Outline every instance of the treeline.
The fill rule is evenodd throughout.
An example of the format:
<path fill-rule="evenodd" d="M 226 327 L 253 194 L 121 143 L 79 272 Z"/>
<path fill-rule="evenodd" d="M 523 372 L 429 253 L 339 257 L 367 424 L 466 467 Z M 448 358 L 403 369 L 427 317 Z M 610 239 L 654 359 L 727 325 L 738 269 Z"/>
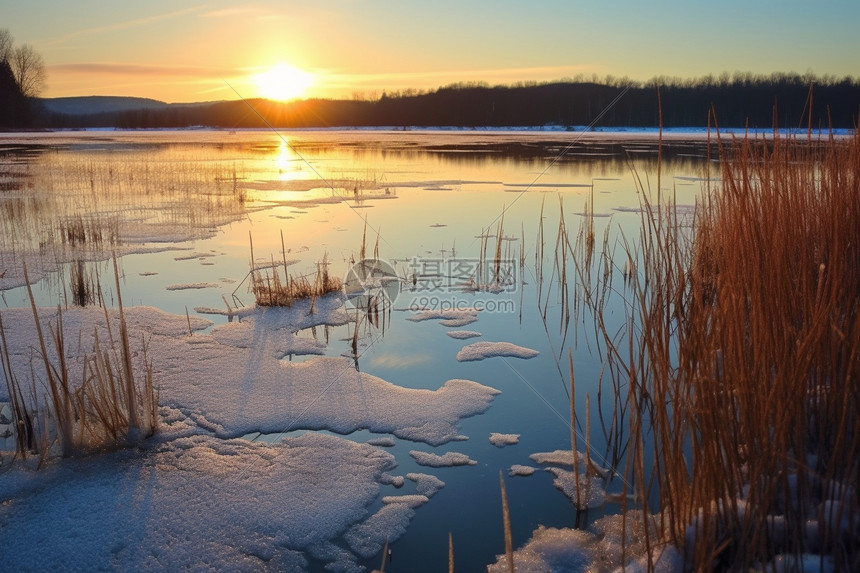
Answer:
<path fill-rule="evenodd" d="M 31 107 L 27 99 L 21 91 L 17 83 L 12 69 L 8 61 L 0 58 L 0 128 L 15 128 L 26 127 L 34 121 L 30 111 Z"/>
<path fill-rule="evenodd" d="M 14 129 L 31 127 L 38 119 L 36 97 L 44 85 L 45 69 L 42 57 L 29 44 L 17 45 L 8 29 L 0 28 L 0 129 Z"/>
<path fill-rule="evenodd" d="M 724 75 L 718 77 L 708 76 L 694 80 L 658 78 L 645 83 L 630 82 L 625 79 L 606 78 L 602 81 L 577 79 L 541 84 L 521 84 L 510 86 L 492 86 L 476 84 L 457 84 L 422 93 L 411 91 L 385 95 L 373 100 L 337 100 L 315 99 L 278 103 L 265 100 L 229 101 L 205 104 L 173 104 L 160 109 L 144 109 L 89 115 L 42 114 L 43 128 L 113 127 L 126 128 L 179 128 L 205 126 L 229 129 L 266 127 L 293 128 L 390 126 L 395 127 L 422 127 L 445 126 L 474 127 L 537 126 L 555 125 L 575 128 L 590 127 L 657 127 L 661 110 L 663 127 L 694 127 L 706 125 L 709 109 L 714 108 L 720 125 L 728 127 L 747 126 L 761 128 L 780 127 L 855 128 L 860 110 L 860 80 L 850 77 L 840 78 L 790 74 L 755 76 L 747 74 Z"/>

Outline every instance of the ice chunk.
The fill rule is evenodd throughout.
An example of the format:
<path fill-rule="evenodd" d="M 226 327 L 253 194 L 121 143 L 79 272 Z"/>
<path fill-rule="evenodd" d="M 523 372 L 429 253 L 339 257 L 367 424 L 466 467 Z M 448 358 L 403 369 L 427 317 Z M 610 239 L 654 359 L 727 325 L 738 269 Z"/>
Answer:
<path fill-rule="evenodd" d="M 491 444 L 495 446 L 500 448 L 509 445 L 515 445 L 519 443 L 520 434 L 508 434 L 496 433 L 494 432 L 490 434 L 489 440 Z"/>
<path fill-rule="evenodd" d="M 480 332 L 465 330 L 450 330 L 445 333 L 449 336 L 456 339 L 466 339 L 478 337 L 482 336 Z"/>
<path fill-rule="evenodd" d="M 419 465 L 434 467 L 458 466 L 463 465 L 474 465 L 478 463 L 465 454 L 454 452 L 447 452 L 443 455 L 439 455 L 434 453 L 413 450 L 409 452 Z"/>
<path fill-rule="evenodd" d="M 509 342 L 495 342 L 484 341 L 471 344 L 464 347 L 459 351 L 456 357 L 458 361 L 474 361 L 481 360 L 492 357 L 512 357 L 524 359 L 528 359 L 538 355 L 539 351 L 516 345 Z"/>
<path fill-rule="evenodd" d="M 515 464 L 510 467 L 508 472 L 510 476 L 528 476 L 533 475 L 537 468 L 530 466 Z"/>

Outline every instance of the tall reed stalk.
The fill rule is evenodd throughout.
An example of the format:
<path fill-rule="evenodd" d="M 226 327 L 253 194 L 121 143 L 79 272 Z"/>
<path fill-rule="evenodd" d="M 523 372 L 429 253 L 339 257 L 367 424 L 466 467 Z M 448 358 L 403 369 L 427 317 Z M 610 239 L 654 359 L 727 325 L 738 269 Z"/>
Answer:
<path fill-rule="evenodd" d="M 644 502 L 657 496 L 664 535 L 683 549 L 689 568 L 744 570 L 783 554 L 815 553 L 832 560 L 838 570 L 856 570 L 860 564 L 859 505 L 856 489 L 860 470 L 860 264 L 860 136 L 847 141 L 801 142 L 776 136 L 769 140 L 718 141 L 722 163 L 722 184 L 709 189 L 698 206 L 694 232 L 682 225 L 673 204 L 654 206 L 646 202 L 639 260 L 643 270 L 632 275 L 633 319 L 638 329 L 629 331 L 629 350 L 609 353 L 615 372 L 628 378 L 631 437 L 627 476 Z M 650 470 L 643 461 L 648 455 L 655 456 Z"/>
<path fill-rule="evenodd" d="M 146 344 L 143 344 L 143 374 L 135 374 L 127 324 L 121 298 L 118 266 L 114 257 L 114 269 L 117 289 L 119 337 L 114 339 L 111 327 L 111 318 L 105 308 L 105 326 L 108 336 L 108 345 L 103 344 L 96 329 L 92 354 L 83 356 L 80 378 L 73 376 L 71 368 L 73 364 L 66 349 L 62 307 L 58 307 L 56 323 L 48 326 L 49 336 L 45 335 L 28 279 L 27 288 L 38 341 L 38 354 L 45 372 L 47 412 L 38 418 L 39 404 L 34 381 L 31 401 L 22 393 L 8 348 L 4 326 L 0 319 L 0 348 L 4 375 L 13 404 L 12 409 L 16 431 L 17 454 L 25 457 L 39 449 L 43 458 L 48 455 L 49 444 L 45 438 L 51 429 L 56 436 L 61 456 L 66 457 L 114 446 L 138 442 L 152 435 L 158 428 L 157 401 L 152 368 L 146 359 Z M 43 437 L 40 443 L 35 440 L 40 432 Z"/>

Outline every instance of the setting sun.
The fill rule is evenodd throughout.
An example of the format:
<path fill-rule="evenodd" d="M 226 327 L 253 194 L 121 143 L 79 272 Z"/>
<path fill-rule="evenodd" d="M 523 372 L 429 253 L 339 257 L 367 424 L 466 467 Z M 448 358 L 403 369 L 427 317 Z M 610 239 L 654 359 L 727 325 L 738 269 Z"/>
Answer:
<path fill-rule="evenodd" d="M 313 81 L 311 74 L 297 68 L 284 64 L 277 64 L 268 70 L 254 77 L 259 95 L 270 100 L 286 101 L 304 96 L 307 89 L 312 85 Z"/>

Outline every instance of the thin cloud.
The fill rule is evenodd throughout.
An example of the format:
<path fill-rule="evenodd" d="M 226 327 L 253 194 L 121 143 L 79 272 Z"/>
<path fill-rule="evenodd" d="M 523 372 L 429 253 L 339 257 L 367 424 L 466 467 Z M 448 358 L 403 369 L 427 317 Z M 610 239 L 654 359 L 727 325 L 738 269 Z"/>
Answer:
<path fill-rule="evenodd" d="M 213 78 L 238 75 L 242 72 L 237 70 L 206 67 L 184 67 L 149 65 L 113 63 L 74 63 L 72 64 L 60 64 L 47 66 L 49 74 L 53 72 L 64 74 L 102 75 L 110 75 L 158 77 Z"/>
<path fill-rule="evenodd" d="M 203 10 L 205 6 L 196 6 L 161 14 L 124 21 L 102 26 L 78 30 L 64 35 L 50 41 L 45 42 L 44 45 L 55 45 L 64 43 L 70 40 L 84 36 L 88 36 L 112 31 L 128 29 L 148 25 L 154 23 L 172 19 L 181 16 Z"/>
<path fill-rule="evenodd" d="M 268 13 L 259 8 L 253 7 L 236 7 L 232 8 L 228 8 L 217 10 L 211 10 L 201 15 L 202 17 L 211 18 L 217 18 L 234 17 L 247 15 L 251 15 L 253 16 L 266 14 Z"/>

